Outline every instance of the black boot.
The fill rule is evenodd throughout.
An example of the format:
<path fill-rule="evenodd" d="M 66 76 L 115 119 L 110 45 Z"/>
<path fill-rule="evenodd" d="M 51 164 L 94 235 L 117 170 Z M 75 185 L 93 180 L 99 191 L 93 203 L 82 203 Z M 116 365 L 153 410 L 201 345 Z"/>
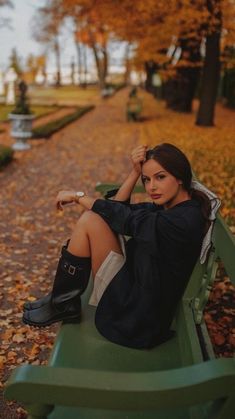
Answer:
<path fill-rule="evenodd" d="M 51 294 L 45 297 L 48 301 L 38 308 L 35 308 L 31 310 L 26 310 L 23 315 L 23 322 L 33 326 L 44 327 L 52 324 L 56 322 L 66 320 L 72 322 L 79 322 L 81 318 L 81 303 L 80 296 L 85 290 L 88 284 L 91 267 L 91 259 L 88 257 L 78 257 L 73 255 L 64 248 L 62 248 L 62 253 L 59 262 Z"/>
<path fill-rule="evenodd" d="M 28 302 L 24 303 L 23 308 L 24 311 L 31 310 L 33 310 L 41 307 L 46 304 L 51 300 L 52 295 L 51 291 L 50 293 L 43 297 L 37 300 L 32 302 Z"/>
<path fill-rule="evenodd" d="M 49 302 L 50 302 L 52 296 L 52 292 L 50 292 L 50 293 L 35 301 L 31 302 L 28 301 L 24 303 L 23 308 L 24 312 L 26 310 L 31 310 L 36 309 L 41 307 Z M 69 239 L 64 246 L 62 248 L 61 253 L 61 257 L 64 249 L 65 250 L 66 250 L 70 241 Z"/>

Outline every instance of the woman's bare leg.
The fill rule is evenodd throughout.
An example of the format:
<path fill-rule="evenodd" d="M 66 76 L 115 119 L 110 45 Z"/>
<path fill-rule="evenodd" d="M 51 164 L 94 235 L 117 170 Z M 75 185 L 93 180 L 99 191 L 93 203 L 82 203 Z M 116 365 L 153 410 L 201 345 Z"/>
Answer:
<path fill-rule="evenodd" d="M 115 253 L 123 254 L 117 237 L 103 219 L 97 214 L 88 210 L 81 215 L 76 225 L 71 237 L 68 248 L 69 252 L 76 256 L 85 257 L 91 257 L 92 269 L 93 275 L 94 277 L 99 268 L 111 250 L 117 252 Z"/>

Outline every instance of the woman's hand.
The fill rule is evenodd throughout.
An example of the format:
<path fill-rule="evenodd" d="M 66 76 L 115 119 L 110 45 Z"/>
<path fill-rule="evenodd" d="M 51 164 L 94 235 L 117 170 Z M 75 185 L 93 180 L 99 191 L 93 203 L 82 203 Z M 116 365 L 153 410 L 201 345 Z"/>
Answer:
<path fill-rule="evenodd" d="M 133 166 L 134 169 L 140 176 L 141 172 L 142 164 L 145 160 L 146 153 L 147 149 L 147 146 L 145 145 L 140 145 L 133 150 L 131 154 L 131 159 Z"/>
<path fill-rule="evenodd" d="M 63 210 L 63 205 L 65 205 L 72 204 L 76 202 L 76 192 L 74 191 L 60 191 L 57 196 L 56 199 L 56 206 L 58 210 Z"/>

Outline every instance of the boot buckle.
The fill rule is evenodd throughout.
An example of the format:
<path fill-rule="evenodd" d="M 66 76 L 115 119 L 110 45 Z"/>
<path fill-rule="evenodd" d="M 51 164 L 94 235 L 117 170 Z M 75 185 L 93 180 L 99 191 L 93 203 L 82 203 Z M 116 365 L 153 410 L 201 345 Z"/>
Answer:
<path fill-rule="evenodd" d="M 72 265 L 70 265 L 68 269 L 68 273 L 72 275 L 74 275 L 76 270 L 76 267 Z"/>

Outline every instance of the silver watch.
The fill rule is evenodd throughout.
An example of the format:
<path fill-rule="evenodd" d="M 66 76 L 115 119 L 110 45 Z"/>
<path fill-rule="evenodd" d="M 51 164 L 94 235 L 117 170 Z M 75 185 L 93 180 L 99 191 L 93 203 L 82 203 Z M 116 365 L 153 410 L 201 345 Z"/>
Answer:
<path fill-rule="evenodd" d="M 76 202 L 79 203 L 79 200 L 80 198 L 85 196 L 85 193 L 81 191 L 77 191 L 79 192 L 76 192 L 75 196 L 76 198 Z"/>

